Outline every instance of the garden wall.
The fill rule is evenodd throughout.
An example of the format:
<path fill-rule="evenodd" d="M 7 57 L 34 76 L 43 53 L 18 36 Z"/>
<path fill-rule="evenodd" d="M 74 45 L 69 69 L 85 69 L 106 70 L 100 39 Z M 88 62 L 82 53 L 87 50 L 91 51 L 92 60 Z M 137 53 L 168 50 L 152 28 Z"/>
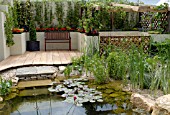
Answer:
<path fill-rule="evenodd" d="M 4 28 L 4 23 L 6 19 L 5 16 L 4 12 L 0 12 L 0 61 L 4 60 L 5 59 L 9 56 L 10 56 L 10 49 L 6 44 L 6 38 Z M 0 11 L 3 11 L 8 12 L 8 6 L 6 5 L 0 5 Z"/>
<path fill-rule="evenodd" d="M 10 54 L 13 55 L 20 55 L 25 53 L 26 51 L 26 33 L 22 33 L 20 34 L 12 34 L 14 35 L 13 39 L 15 44 L 14 45 L 10 47 Z"/>
<path fill-rule="evenodd" d="M 151 38 L 153 38 L 153 41 L 156 42 L 162 42 L 166 40 L 164 39 L 170 39 L 170 34 L 150 34 Z"/>

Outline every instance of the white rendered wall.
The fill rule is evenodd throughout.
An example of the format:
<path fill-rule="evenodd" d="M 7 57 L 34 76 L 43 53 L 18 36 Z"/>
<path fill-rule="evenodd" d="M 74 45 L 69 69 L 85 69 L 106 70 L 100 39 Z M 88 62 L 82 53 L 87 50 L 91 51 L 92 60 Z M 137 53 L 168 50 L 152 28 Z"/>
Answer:
<path fill-rule="evenodd" d="M 153 41 L 156 42 L 162 42 L 166 40 L 164 39 L 170 39 L 170 34 L 150 34 L 151 38 L 153 38 Z"/>
<path fill-rule="evenodd" d="M 20 55 L 25 53 L 26 51 L 26 33 L 21 33 L 23 34 L 12 34 L 14 35 L 13 39 L 15 44 L 14 45 L 10 47 L 10 51 L 11 53 L 9 54 L 14 55 Z"/>
<path fill-rule="evenodd" d="M 4 27 L 4 23 L 6 19 L 5 14 L 2 12 L 0 12 L 0 61 L 4 60 L 5 59 L 10 56 L 10 49 L 6 44 L 6 37 Z M 6 5 L 0 5 L 0 10 L 3 11 L 8 12 L 8 6 Z"/>

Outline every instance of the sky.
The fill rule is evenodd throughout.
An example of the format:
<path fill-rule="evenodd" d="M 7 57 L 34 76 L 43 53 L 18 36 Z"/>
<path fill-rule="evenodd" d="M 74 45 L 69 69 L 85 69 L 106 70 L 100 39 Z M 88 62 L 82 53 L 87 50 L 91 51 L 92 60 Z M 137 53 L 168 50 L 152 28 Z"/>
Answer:
<path fill-rule="evenodd" d="M 145 3 L 143 4 L 155 5 L 161 0 L 141 0 L 140 1 Z M 137 2 L 139 0 L 128 0 L 132 2 Z"/>

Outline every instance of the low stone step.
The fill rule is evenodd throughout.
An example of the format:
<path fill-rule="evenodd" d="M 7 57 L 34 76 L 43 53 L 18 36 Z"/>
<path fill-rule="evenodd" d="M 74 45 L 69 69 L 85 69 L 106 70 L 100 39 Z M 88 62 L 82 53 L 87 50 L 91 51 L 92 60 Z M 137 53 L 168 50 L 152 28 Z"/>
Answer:
<path fill-rule="evenodd" d="M 47 74 L 45 75 L 54 74 L 57 70 L 58 72 L 58 68 L 53 66 L 34 66 L 30 67 L 26 67 L 18 68 L 16 71 L 16 76 L 19 77 L 24 77 L 22 76 L 28 77 L 26 76 L 40 75 Z"/>
<path fill-rule="evenodd" d="M 21 89 L 31 87 L 35 87 L 44 86 L 48 86 L 52 85 L 52 81 L 50 80 L 38 80 L 34 81 L 22 81 L 18 83 L 18 89 Z"/>

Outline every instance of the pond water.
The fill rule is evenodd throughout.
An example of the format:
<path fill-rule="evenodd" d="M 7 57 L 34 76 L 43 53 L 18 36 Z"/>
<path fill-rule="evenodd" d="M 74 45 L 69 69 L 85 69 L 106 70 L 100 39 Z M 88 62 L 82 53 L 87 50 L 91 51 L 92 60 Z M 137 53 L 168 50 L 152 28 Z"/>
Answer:
<path fill-rule="evenodd" d="M 30 97 L 18 97 L 11 101 L 13 104 L 10 115 L 118 115 L 116 114 L 125 115 L 132 115 L 131 107 L 132 106 L 128 103 L 123 102 L 118 105 L 115 103 L 110 104 L 108 103 L 89 103 L 91 102 L 84 103 L 82 107 L 79 107 L 69 103 L 63 102 L 64 99 L 55 94 L 53 95 L 46 95 Z"/>
<path fill-rule="evenodd" d="M 77 106 L 72 103 L 70 103 L 64 102 L 65 98 L 61 97 L 61 94 L 54 92 L 49 93 L 48 88 L 41 88 L 43 87 L 37 88 L 20 90 L 18 96 L 12 99 L 7 101 L 6 108 L 6 109 L 0 111 L 0 115 L 139 115 L 141 114 L 132 111 L 132 106 L 130 102 L 130 97 L 131 93 L 122 91 L 121 82 L 115 82 L 114 80 L 114 82 L 101 85 L 98 85 L 91 83 L 88 84 L 89 88 L 93 88 L 102 93 L 102 96 L 103 102 L 87 102 L 83 103 L 83 106 Z M 36 96 L 35 94 L 36 91 Z"/>

